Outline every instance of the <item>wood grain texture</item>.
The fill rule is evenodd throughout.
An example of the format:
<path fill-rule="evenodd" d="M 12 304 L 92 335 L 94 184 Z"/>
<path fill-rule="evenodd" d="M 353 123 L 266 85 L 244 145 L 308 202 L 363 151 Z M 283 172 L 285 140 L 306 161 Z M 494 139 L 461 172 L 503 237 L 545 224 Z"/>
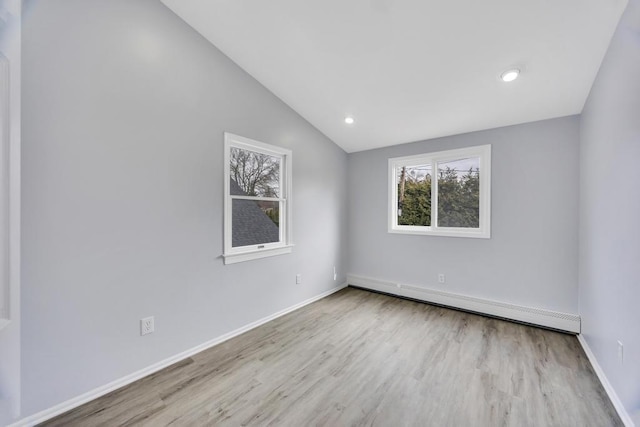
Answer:
<path fill-rule="evenodd" d="M 201 426 L 206 425 L 239 426 L 262 425 L 285 426 L 354 426 L 623 426 L 575 336 L 550 331 L 351 288 L 347 288 L 326 298 L 266 324 L 44 423 L 48 426 Z"/>

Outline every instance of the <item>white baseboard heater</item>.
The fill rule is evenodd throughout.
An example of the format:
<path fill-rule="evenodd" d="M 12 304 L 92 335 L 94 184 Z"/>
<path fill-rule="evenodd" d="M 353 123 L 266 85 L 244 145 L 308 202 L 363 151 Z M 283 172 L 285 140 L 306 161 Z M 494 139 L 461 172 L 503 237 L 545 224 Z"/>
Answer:
<path fill-rule="evenodd" d="M 415 285 L 405 284 L 353 275 L 347 275 L 347 283 L 352 286 L 413 299 L 421 301 L 490 316 L 497 317 L 576 334 L 580 333 L 580 315 L 559 312 L 543 309 L 517 305 L 473 297 L 431 289 Z"/>

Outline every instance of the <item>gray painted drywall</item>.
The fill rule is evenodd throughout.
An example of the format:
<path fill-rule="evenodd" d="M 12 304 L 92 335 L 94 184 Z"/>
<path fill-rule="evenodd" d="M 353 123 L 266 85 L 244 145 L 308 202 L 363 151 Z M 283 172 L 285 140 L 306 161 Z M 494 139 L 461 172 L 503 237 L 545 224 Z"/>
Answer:
<path fill-rule="evenodd" d="M 2 194 L 2 197 L 9 196 L 9 209 L 0 216 L 2 227 L 7 224 L 5 214 L 9 214 L 9 228 L 0 232 L 1 239 L 8 239 L 0 252 L 9 249 L 8 257 L 0 263 L 4 282 L 8 278 L 9 317 L 11 322 L 0 330 L 0 425 L 5 425 L 18 416 L 20 409 L 20 284 L 20 154 L 21 48 L 20 2 L 15 0 L 0 0 L 0 12 L 2 16 L 0 27 L 0 52 L 9 60 L 9 153 L 3 152 L 0 158 L 6 166 L 4 155 L 9 154 L 9 186 L 2 189 L 3 192 L 8 190 L 8 194 Z M 6 252 L 2 254 L 3 258 L 7 256 Z M 0 287 L 5 287 L 3 282 Z"/>
<path fill-rule="evenodd" d="M 578 116 L 568 117 L 472 133 L 350 154 L 349 159 L 349 273 L 375 278 L 427 286 L 434 289 L 505 302 L 577 314 L 577 254 Z M 483 144 L 492 144 L 492 239 L 461 238 L 393 234 L 387 233 L 388 191 L 388 158 Z M 446 273 L 446 285 L 438 284 L 437 273 Z"/>
<path fill-rule="evenodd" d="M 23 416 L 43 410 L 328 290 L 345 281 L 346 237 L 346 154 L 156 0 L 26 1 L 23 26 L 23 315 L 22 354 Z M 224 130 L 293 150 L 293 254 L 223 266 L 223 135 Z M 139 336 L 139 318 L 155 315 L 155 334 Z M 302 284 L 295 285 L 295 273 L 302 273 Z M 333 265 L 338 269 L 338 281 L 333 281 Z"/>
<path fill-rule="evenodd" d="M 640 230 L 637 225 L 640 218 L 640 0 L 630 0 L 612 40 L 581 116 L 580 177 L 580 210 L 579 303 L 583 335 L 610 383 L 627 411 L 640 426 L 640 262 Z M 617 340 L 624 343 L 624 359 L 622 365 L 617 359 Z"/>

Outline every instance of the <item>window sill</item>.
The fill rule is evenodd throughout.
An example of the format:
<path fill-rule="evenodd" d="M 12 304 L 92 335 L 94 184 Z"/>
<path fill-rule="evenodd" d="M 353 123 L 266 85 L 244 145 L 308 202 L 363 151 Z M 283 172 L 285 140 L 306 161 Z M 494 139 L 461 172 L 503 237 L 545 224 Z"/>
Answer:
<path fill-rule="evenodd" d="M 268 257 L 280 255 L 290 253 L 292 252 L 293 245 L 286 245 L 273 248 L 268 248 L 248 251 L 236 253 L 223 254 L 224 264 L 230 264 L 242 262 Z"/>
<path fill-rule="evenodd" d="M 427 235 L 444 237 L 475 238 L 490 239 L 490 232 L 478 230 L 468 231 L 446 230 L 431 230 L 409 229 L 403 229 L 391 228 L 387 231 L 390 233 L 400 234 L 419 235 Z"/>

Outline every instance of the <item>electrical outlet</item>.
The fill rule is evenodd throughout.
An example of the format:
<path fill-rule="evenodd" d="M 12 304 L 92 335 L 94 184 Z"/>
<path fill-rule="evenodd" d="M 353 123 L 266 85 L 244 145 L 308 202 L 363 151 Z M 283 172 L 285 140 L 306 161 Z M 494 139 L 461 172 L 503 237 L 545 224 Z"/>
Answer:
<path fill-rule="evenodd" d="M 443 284 L 447 281 L 446 280 L 445 274 L 441 273 L 439 274 L 438 275 L 438 282 L 442 284 Z"/>
<path fill-rule="evenodd" d="M 300 274 L 296 274 L 296 284 L 301 284 L 302 280 L 302 275 Z"/>
<path fill-rule="evenodd" d="M 154 317 L 152 316 L 150 317 L 144 318 L 140 320 L 140 335 L 144 335 L 149 334 L 154 332 Z"/>
<path fill-rule="evenodd" d="M 623 364 L 624 356 L 624 346 L 622 342 L 620 341 L 617 342 L 618 346 L 618 352 L 617 350 L 619 362 L 621 364 Z"/>
<path fill-rule="evenodd" d="M 335 265 L 333 268 L 333 280 L 336 281 L 337 279 L 337 273 Z"/>

